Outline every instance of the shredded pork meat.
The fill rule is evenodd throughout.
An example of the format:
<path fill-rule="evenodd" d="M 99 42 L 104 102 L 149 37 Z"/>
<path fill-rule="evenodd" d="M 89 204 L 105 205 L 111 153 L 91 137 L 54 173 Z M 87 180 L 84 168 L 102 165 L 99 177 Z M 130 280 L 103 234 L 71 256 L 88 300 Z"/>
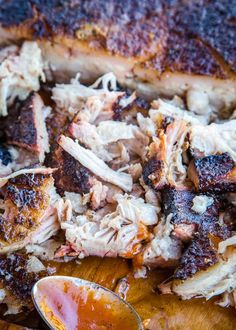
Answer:
<path fill-rule="evenodd" d="M 81 83 L 79 74 L 68 83 L 39 87 L 45 79 L 44 71 L 48 64 L 43 62 L 40 50 L 35 42 L 24 42 L 22 47 L 14 46 L 1 49 L 0 55 L 0 252 L 4 268 L 9 264 L 4 255 L 18 250 L 31 257 L 24 274 L 46 271 L 40 260 L 63 260 L 67 257 L 82 258 L 92 255 L 103 257 L 121 257 L 133 260 L 137 277 L 156 267 L 175 267 L 174 276 L 168 290 L 186 299 L 198 296 L 208 297 L 223 294 L 222 306 L 233 305 L 236 287 L 235 250 L 235 208 L 234 195 L 236 191 L 236 119 L 214 123 L 213 109 L 208 107 L 210 103 L 205 95 L 189 89 L 185 101 L 176 96 L 171 100 L 154 99 L 150 104 L 129 91 L 120 89 L 113 72 L 100 77 L 93 85 L 86 86 Z M 44 104 L 51 106 L 50 119 L 46 119 L 48 112 Z M 55 236 L 60 228 L 61 232 L 60 238 Z M 56 122 L 58 118 L 64 118 L 60 123 Z"/>

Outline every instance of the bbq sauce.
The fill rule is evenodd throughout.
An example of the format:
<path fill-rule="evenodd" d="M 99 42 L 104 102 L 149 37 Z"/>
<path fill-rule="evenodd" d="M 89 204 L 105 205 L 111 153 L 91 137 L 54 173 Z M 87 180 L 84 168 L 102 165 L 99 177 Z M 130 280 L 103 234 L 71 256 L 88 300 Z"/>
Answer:
<path fill-rule="evenodd" d="M 130 310 L 126 304 L 122 304 L 119 300 L 113 297 L 111 293 L 100 288 L 93 289 L 87 286 L 78 286 L 71 282 L 62 280 L 57 280 L 55 281 L 46 281 L 39 284 L 38 291 L 40 293 L 37 300 L 42 312 L 51 325 L 56 329 L 61 330 L 132 330 L 136 330 L 140 329 L 138 325 L 136 317 Z"/>

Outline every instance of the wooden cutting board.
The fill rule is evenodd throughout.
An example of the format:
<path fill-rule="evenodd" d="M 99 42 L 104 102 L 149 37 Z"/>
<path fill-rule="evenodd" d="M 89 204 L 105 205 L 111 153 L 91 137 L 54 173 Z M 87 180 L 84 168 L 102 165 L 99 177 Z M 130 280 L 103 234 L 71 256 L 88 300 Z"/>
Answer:
<path fill-rule="evenodd" d="M 52 266 L 56 266 L 57 270 L 57 274 L 75 276 L 98 283 L 111 289 L 117 292 L 127 290 L 126 297 L 127 301 L 132 304 L 142 319 L 153 319 L 150 323 L 150 328 L 157 330 L 161 329 L 168 330 L 231 330 L 236 329 L 236 310 L 232 308 L 223 308 L 215 305 L 213 301 L 206 301 L 202 299 L 194 299 L 190 301 L 181 301 L 178 297 L 170 295 L 161 295 L 156 292 L 157 285 L 170 276 L 170 272 L 165 270 L 158 270 L 150 272 L 147 279 L 135 279 L 132 274 L 132 266 L 127 260 L 106 258 L 104 259 L 91 257 L 81 261 L 80 265 L 71 262 L 66 264 L 51 263 Z"/>
<path fill-rule="evenodd" d="M 135 279 L 132 274 L 132 266 L 127 260 L 106 258 L 89 257 L 81 261 L 79 264 L 75 262 L 61 263 L 50 262 L 49 266 L 56 268 L 56 275 L 65 275 L 78 277 L 98 283 L 118 293 L 126 292 L 126 300 L 132 304 L 143 320 L 147 319 L 151 319 L 148 329 L 153 330 L 158 330 L 160 329 L 169 330 L 231 330 L 236 329 L 236 311 L 232 308 L 222 308 L 214 304 L 214 301 L 206 301 L 202 299 L 196 299 L 185 301 L 181 301 L 178 297 L 170 295 L 161 295 L 156 292 L 157 285 L 170 276 L 170 272 L 166 270 L 157 270 L 150 272 L 147 279 Z M 33 327 L 29 316 L 23 323 L 29 327 Z M 6 329 L 15 330 L 19 329 L 11 325 L 9 328 L 2 328 L 0 322 L 0 329 Z M 21 324 L 23 319 L 21 315 Z M 41 326 L 36 327 L 41 329 Z"/>

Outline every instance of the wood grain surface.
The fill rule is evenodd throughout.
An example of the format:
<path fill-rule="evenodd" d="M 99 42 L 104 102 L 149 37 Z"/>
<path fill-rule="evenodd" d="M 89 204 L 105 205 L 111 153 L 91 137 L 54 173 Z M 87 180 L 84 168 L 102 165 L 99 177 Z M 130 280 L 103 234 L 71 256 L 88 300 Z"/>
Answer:
<path fill-rule="evenodd" d="M 89 257 L 78 263 L 74 261 L 66 263 L 58 263 L 52 262 L 48 265 L 56 268 L 56 274 L 78 277 L 98 283 L 120 294 L 126 292 L 126 300 L 132 304 L 143 320 L 150 319 L 147 329 L 154 330 L 162 329 L 167 330 L 231 330 L 236 329 L 236 311 L 232 308 L 222 308 L 214 304 L 214 301 L 206 301 L 202 299 L 195 299 L 187 301 L 181 301 L 178 297 L 170 295 L 160 295 L 157 291 L 157 286 L 171 275 L 170 271 L 164 270 L 157 270 L 150 272 L 147 279 L 136 279 L 133 277 L 131 264 L 126 260 L 120 259 Z M 35 319 L 38 317 L 34 314 L 25 318 L 22 314 L 19 319 L 9 318 L 31 328 L 43 329 L 41 323 Z M 5 325 L 0 323 L 0 330 L 16 330 L 27 329 L 23 327 L 17 327 L 13 325 Z"/>

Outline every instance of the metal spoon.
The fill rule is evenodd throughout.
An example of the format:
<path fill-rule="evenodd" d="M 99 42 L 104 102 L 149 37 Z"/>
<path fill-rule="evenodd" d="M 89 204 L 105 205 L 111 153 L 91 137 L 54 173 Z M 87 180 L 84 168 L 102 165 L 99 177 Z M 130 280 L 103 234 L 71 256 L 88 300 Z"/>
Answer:
<path fill-rule="evenodd" d="M 46 285 L 55 284 L 55 281 L 62 281 L 68 285 L 72 284 L 79 288 L 84 287 L 103 294 L 110 299 L 112 296 L 112 301 L 120 304 L 120 306 L 124 306 L 128 307 L 130 313 L 135 321 L 137 330 L 144 330 L 144 328 L 141 319 L 137 313 L 131 305 L 125 301 L 112 291 L 95 283 L 91 282 L 78 278 L 67 276 L 51 276 L 40 279 L 33 287 L 32 290 L 32 296 L 33 302 L 39 314 L 44 321 L 50 329 L 55 330 L 60 329 L 55 327 L 42 309 L 40 303 L 42 296 L 42 291 L 39 286 Z M 61 292 L 63 293 L 63 289 Z"/>

